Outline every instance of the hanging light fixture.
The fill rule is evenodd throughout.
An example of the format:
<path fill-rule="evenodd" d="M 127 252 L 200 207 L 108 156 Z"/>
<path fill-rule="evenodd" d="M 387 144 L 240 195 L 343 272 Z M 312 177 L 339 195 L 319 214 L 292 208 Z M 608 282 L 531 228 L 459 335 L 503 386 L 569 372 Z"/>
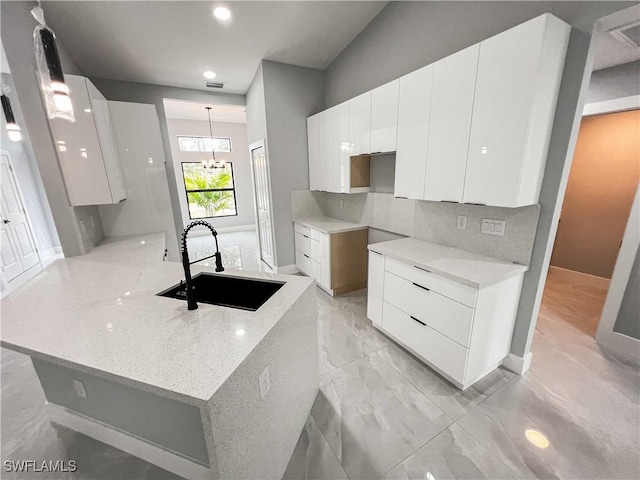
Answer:
<path fill-rule="evenodd" d="M 9 97 L 5 94 L 9 92 L 6 87 L 2 86 L 2 93 L 1 98 L 2 108 L 5 116 L 6 122 L 6 127 L 9 139 L 15 142 L 21 141 L 22 137 L 20 128 L 17 124 L 13 113 Z"/>
<path fill-rule="evenodd" d="M 205 107 L 207 111 L 208 115 L 208 119 L 210 130 L 210 134 L 212 149 L 212 158 L 208 160 L 203 160 L 202 163 L 203 168 L 208 169 L 226 168 L 226 162 L 223 160 L 216 160 L 215 153 L 215 144 L 212 132 L 212 125 L 211 121 L 210 112 L 212 107 Z"/>
<path fill-rule="evenodd" d="M 38 24 L 34 30 L 34 45 L 39 78 L 46 105 L 49 118 L 62 118 L 71 122 L 75 121 L 73 107 L 69 93 L 69 89 L 65 82 L 58 51 L 54 32 L 46 26 L 42 7 L 38 6 L 33 8 L 31 12 Z"/>

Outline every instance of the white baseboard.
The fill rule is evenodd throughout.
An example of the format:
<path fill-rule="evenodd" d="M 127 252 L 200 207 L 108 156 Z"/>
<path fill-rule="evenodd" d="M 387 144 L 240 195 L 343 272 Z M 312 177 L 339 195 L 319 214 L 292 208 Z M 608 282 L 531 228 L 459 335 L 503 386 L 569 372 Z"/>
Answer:
<path fill-rule="evenodd" d="M 299 273 L 299 270 L 295 264 L 291 265 L 289 265 L 277 267 L 275 269 L 277 274 L 287 274 L 291 275 Z"/>
<path fill-rule="evenodd" d="M 249 225 L 244 225 L 228 227 L 214 228 L 218 234 L 226 233 L 230 233 L 244 231 L 256 231 L 256 224 L 251 224 Z M 210 235 L 209 229 L 203 228 L 198 228 L 190 231 L 190 237 L 195 236 L 199 236 Z"/>
<path fill-rule="evenodd" d="M 569 273 L 572 274 L 589 277 L 594 279 L 595 280 L 603 282 L 610 283 L 611 280 L 607 278 L 598 276 L 591 274 L 586 273 L 568 269 L 566 268 L 550 265 L 549 267 L 550 271 L 552 269 L 564 271 Z"/>
<path fill-rule="evenodd" d="M 40 260 L 41 260 L 42 268 L 45 268 L 55 261 L 59 259 L 63 259 L 64 255 L 61 246 L 56 246 L 42 252 L 39 252 Z"/>
<path fill-rule="evenodd" d="M 528 371 L 531 365 L 532 357 L 532 352 L 528 352 L 524 358 L 511 353 L 503 360 L 502 365 L 509 370 L 517 374 L 522 375 Z"/>
<path fill-rule="evenodd" d="M 175 474 L 188 479 L 199 480 L 212 478 L 210 469 L 172 452 L 138 438 L 129 435 L 108 425 L 78 414 L 58 405 L 47 403 L 49 417 L 52 422 L 80 433 L 99 441 L 112 446 Z"/>

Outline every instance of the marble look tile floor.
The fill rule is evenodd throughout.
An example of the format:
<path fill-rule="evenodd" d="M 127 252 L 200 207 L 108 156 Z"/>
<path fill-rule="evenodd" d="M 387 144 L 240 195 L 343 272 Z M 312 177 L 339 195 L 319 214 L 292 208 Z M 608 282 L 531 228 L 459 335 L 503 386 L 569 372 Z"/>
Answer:
<path fill-rule="evenodd" d="M 584 279 L 565 274 L 550 279 L 545 294 L 533 347 L 533 368 L 522 377 L 501 368 L 462 393 L 372 327 L 366 316 L 366 290 L 333 298 L 318 289 L 321 389 L 285 472 L 284 479 L 484 479 L 536 478 L 607 479 L 640 478 L 640 374 L 637 366 L 629 365 L 600 349 L 579 320 L 598 317 L 607 290 Z M 46 477 L 41 474 L 13 475 L 3 472 L 2 478 L 127 479 L 175 479 L 174 475 L 117 450 L 83 436 L 49 424 L 44 407 L 44 398 L 28 356 L 2 349 L 2 459 L 76 459 L 80 469 L 73 474 Z M 237 232 L 220 241 L 222 247 L 244 247 L 233 250 L 239 268 L 256 268 L 259 262 L 252 232 Z M 527 431 L 539 431 L 549 443 L 536 446 L 527 439 Z"/>

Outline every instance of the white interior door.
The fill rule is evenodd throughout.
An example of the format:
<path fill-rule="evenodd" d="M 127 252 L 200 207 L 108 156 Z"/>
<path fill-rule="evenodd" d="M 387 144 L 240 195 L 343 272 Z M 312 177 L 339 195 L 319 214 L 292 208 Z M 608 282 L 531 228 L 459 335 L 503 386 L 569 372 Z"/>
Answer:
<path fill-rule="evenodd" d="M 251 155 L 254 181 L 255 195 L 257 214 L 258 234 L 260 246 L 261 259 L 271 268 L 275 268 L 274 252 L 273 225 L 271 215 L 271 202 L 270 179 L 265 147 L 263 142 L 259 142 L 251 145 Z"/>
<path fill-rule="evenodd" d="M 2 271 L 5 281 L 10 281 L 22 273 L 40 262 L 35 243 L 10 163 L 9 157 L 3 152 L 0 156 L 0 182 L 1 192 L 0 196 L 1 216 L 1 251 Z"/>

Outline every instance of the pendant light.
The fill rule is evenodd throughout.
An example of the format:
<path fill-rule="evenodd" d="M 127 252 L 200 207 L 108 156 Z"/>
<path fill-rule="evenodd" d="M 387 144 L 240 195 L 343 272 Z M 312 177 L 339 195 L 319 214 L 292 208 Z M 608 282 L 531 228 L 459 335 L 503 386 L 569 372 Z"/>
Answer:
<path fill-rule="evenodd" d="M 43 9 L 39 6 L 33 8 L 31 12 L 38 23 L 34 31 L 34 45 L 39 78 L 46 105 L 49 118 L 61 118 L 74 123 L 75 118 L 69 89 L 65 82 L 64 75 L 58 51 L 54 32 L 45 25 Z"/>
<path fill-rule="evenodd" d="M 2 93 L 1 98 L 2 108 L 5 116 L 6 122 L 6 127 L 9 139 L 12 141 L 17 142 L 22 139 L 20 128 L 17 124 L 14 116 L 9 97 L 4 93 L 8 90 L 4 87 L 2 87 Z"/>
<path fill-rule="evenodd" d="M 207 111 L 208 115 L 208 119 L 210 131 L 210 135 L 212 146 L 212 158 L 209 160 L 203 160 L 202 163 L 203 168 L 208 169 L 212 169 L 225 168 L 227 163 L 223 160 L 216 160 L 215 153 L 215 144 L 212 132 L 212 126 L 210 114 L 212 107 L 205 107 Z"/>

